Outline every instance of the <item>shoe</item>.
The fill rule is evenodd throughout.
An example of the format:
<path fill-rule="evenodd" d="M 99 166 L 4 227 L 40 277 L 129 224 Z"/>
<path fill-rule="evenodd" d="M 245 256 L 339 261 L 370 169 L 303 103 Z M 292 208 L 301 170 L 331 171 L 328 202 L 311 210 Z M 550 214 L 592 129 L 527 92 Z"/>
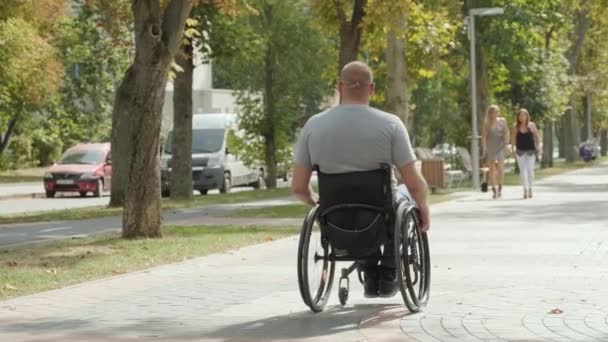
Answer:
<path fill-rule="evenodd" d="M 389 298 L 394 296 L 399 290 L 398 284 L 397 282 L 395 269 L 385 268 L 381 270 L 381 276 L 379 282 L 379 296 L 385 298 Z"/>
<path fill-rule="evenodd" d="M 367 298 L 374 298 L 378 297 L 378 281 L 377 272 L 364 271 L 364 297 Z"/>
<path fill-rule="evenodd" d="M 498 190 L 497 198 L 498 196 L 498 198 L 502 198 L 502 185 L 499 185 Z"/>
<path fill-rule="evenodd" d="M 526 199 L 528 198 L 528 193 L 527 189 L 524 189 L 524 193 L 523 198 Z"/>
<path fill-rule="evenodd" d="M 532 189 L 530 189 L 532 188 L 528 189 L 528 198 L 532 198 Z"/>
<path fill-rule="evenodd" d="M 492 187 L 493 195 L 493 197 L 491 198 L 496 199 L 497 197 L 497 192 L 495 187 Z"/>

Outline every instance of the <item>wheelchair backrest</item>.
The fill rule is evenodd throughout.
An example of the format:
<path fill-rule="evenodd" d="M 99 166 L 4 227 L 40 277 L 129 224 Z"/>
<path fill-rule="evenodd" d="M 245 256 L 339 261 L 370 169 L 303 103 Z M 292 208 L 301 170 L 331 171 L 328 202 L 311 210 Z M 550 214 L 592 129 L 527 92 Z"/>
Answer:
<path fill-rule="evenodd" d="M 386 241 L 389 236 L 393 213 L 393 197 L 391 183 L 392 176 L 390 166 L 382 164 L 379 169 L 368 171 L 333 174 L 322 173 L 316 166 L 320 194 L 319 203 L 320 221 L 323 233 L 330 242 L 334 248 L 343 249 L 354 255 L 363 255 L 368 254 Z"/>

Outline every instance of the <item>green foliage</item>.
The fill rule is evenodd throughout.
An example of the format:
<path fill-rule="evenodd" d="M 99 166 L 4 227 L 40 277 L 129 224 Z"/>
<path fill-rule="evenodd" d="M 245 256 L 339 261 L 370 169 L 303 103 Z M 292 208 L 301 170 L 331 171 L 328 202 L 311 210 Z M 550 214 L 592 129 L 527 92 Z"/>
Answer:
<path fill-rule="evenodd" d="M 56 124 L 67 129 L 60 130 L 60 139 L 67 146 L 79 141 L 97 141 L 108 140 L 110 135 L 112 105 L 114 92 L 131 59 L 130 45 L 129 40 L 131 36 L 129 32 L 130 24 L 127 18 L 123 18 L 122 26 L 116 26 L 116 22 L 106 16 L 120 13 L 121 6 L 117 8 L 99 7 L 103 4 L 82 0 L 74 0 L 75 4 L 80 9 L 77 15 L 61 23 L 61 34 L 57 42 L 62 62 L 68 71 L 63 80 L 59 98 L 50 109 L 50 119 Z M 126 4 L 126 1 L 117 1 L 115 5 Z"/>
<path fill-rule="evenodd" d="M 32 140 L 29 136 L 25 135 L 14 136 L 11 140 L 11 153 L 9 157 L 10 159 L 11 167 L 16 169 L 31 166 L 32 146 Z"/>
<path fill-rule="evenodd" d="M 331 63 L 332 47 L 329 40 L 312 25 L 312 13 L 302 2 L 260 1 L 250 3 L 259 11 L 259 15 L 248 13 L 235 18 L 226 18 L 218 25 L 225 25 L 229 27 L 221 37 L 212 36 L 211 49 L 214 59 L 214 72 L 218 73 L 225 80 L 226 86 L 237 90 L 237 102 L 239 106 L 239 127 L 243 132 L 241 136 L 233 135 L 232 140 L 240 155 L 251 164 L 262 164 L 267 156 L 264 153 L 268 137 L 272 137 L 277 151 L 275 157 L 288 156 L 295 137 L 296 128 L 303 117 L 317 111 L 323 98 L 330 90 L 321 76 Z M 266 60 L 270 54 L 270 60 Z"/>

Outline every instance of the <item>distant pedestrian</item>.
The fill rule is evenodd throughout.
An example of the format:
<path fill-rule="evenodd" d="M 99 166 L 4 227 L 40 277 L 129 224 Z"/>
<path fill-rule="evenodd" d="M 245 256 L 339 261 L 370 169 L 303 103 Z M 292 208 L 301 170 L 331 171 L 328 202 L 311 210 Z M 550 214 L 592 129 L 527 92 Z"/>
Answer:
<path fill-rule="evenodd" d="M 530 121 L 530 114 L 524 107 L 518 111 L 516 122 L 513 129 L 512 140 L 512 144 L 516 150 L 516 157 L 519 168 L 519 172 L 521 183 L 523 187 L 523 199 L 533 198 L 532 187 L 534 179 L 534 173 L 535 163 L 538 159 L 540 142 L 539 135 L 536 125 Z"/>
<path fill-rule="evenodd" d="M 500 116 L 500 110 L 498 106 L 492 105 L 487 109 L 482 131 L 482 139 L 481 143 L 482 149 L 482 157 L 485 161 L 489 169 L 488 174 L 488 182 L 492 189 L 494 199 L 502 197 L 502 186 L 504 182 L 504 164 L 506 153 L 506 146 L 509 141 L 509 129 L 506 120 Z"/>

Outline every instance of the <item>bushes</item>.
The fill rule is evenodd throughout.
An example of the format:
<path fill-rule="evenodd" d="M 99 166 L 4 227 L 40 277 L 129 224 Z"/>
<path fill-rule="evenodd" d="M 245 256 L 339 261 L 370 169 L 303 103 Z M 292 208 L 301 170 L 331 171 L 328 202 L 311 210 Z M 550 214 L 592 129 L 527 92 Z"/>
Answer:
<path fill-rule="evenodd" d="M 8 159 L 10 163 L 10 168 L 17 169 L 24 168 L 32 165 L 32 139 L 25 135 L 18 135 L 12 137 L 9 143 L 9 150 Z"/>
<path fill-rule="evenodd" d="M 36 166 L 47 166 L 53 164 L 61 155 L 63 148 L 63 144 L 60 139 L 56 135 L 52 134 L 45 134 L 40 130 L 33 133 L 33 144 L 32 142 L 33 157 L 36 163 Z"/>

